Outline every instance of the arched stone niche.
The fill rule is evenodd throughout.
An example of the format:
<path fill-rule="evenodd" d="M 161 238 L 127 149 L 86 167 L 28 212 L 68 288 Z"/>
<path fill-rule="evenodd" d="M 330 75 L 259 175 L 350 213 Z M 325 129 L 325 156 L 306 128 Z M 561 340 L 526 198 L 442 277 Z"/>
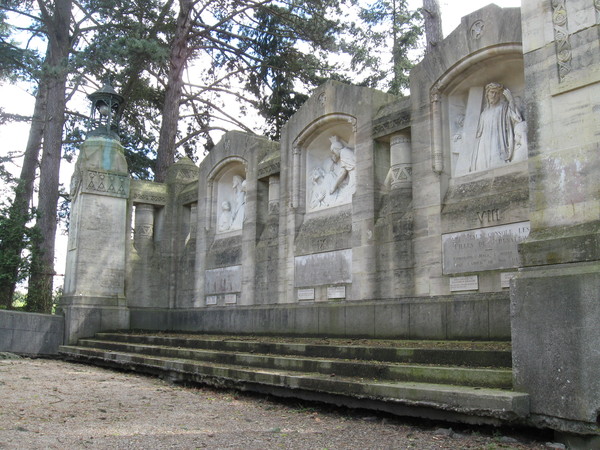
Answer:
<path fill-rule="evenodd" d="M 355 118 L 344 114 L 334 114 L 320 118 L 304 130 L 294 143 L 294 172 L 296 176 L 294 185 L 297 207 L 301 200 L 307 213 L 323 210 L 349 204 L 356 189 Z M 305 195 L 299 199 L 301 191 Z"/>
<path fill-rule="evenodd" d="M 214 228 L 216 234 L 224 234 L 239 231 L 243 228 L 243 223 L 245 215 L 246 201 L 246 168 L 245 161 L 240 158 L 232 157 L 225 160 L 215 167 L 209 176 L 207 207 L 208 205 L 207 217 L 211 218 L 209 222 Z"/>
<path fill-rule="evenodd" d="M 434 132 L 433 161 L 433 170 L 439 173 L 446 170 L 454 178 L 498 168 L 522 161 L 527 160 L 527 125 L 523 103 L 524 81 L 523 57 L 520 45 L 512 44 L 482 51 L 470 56 L 455 66 L 434 84 L 431 93 Z"/>

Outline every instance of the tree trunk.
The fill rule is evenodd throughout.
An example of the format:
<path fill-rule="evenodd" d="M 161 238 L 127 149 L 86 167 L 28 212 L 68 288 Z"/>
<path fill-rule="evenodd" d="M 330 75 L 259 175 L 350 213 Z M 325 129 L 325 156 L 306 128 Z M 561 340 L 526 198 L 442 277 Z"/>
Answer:
<path fill-rule="evenodd" d="M 68 58 L 71 46 L 71 38 L 69 34 L 72 0 L 55 0 L 54 14 L 46 20 L 49 50 L 43 77 L 47 77 L 48 94 L 46 120 L 43 141 L 43 153 L 40 168 L 40 183 L 38 201 L 39 217 L 36 224 L 41 236 L 41 242 L 32 254 L 32 272 L 29 282 L 28 309 L 32 311 L 50 313 L 52 308 L 52 291 L 54 270 L 55 237 L 57 226 L 57 210 L 63 127 L 66 104 L 66 85 Z"/>
<path fill-rule="evenodd" d="M 431 52 L 436 45 L 443 39 L 442 25 L 440 8 L 438 0 L 423 0 L 424 24 L 426 39 L 426 48 L 425 53 Z"/>
<path fill-rule="evenodd" d="M 37 93 L 31 125 L 25 150 L 24 159 L 13 202 L 10 207 L 8 221 L 5 225 L 8 229 L 2 233 L 5 238 L 0 244 L 0 252 L 2 256 L 0 272 L 3 281 L 0 287 L 0 305 L 5 305 L 7 309 L 11 309 L 14 294 L 19 275 L 22 252 L 26 244 L 25 237 L 25 228 L 30 216 L 30 211 L 29 207 L 32 199 L 35 179 L 45 122 L 47 91 L 44 83 L 40 82 Z"/>
<path fill-rule="evenodd" d="M 169 71 L 162 114 L 162 120 L 158 145 L 155 175 L 155 182 L 165 182 L 167 168 L 174 162 L 176 137 L 179 114 L 179 107 L 183 86 L 183 72 L 190 54 L 188 42 L 192 23 L 191 15 L 194 3 L 192 0 L 180 0 L 180 8 L 174 38 L 171 46 Z"/>

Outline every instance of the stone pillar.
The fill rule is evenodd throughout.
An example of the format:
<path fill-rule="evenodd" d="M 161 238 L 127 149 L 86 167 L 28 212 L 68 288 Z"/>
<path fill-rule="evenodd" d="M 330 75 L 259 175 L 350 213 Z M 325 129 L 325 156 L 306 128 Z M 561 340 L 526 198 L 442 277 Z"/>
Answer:
<path fill-rule="evenodd" d="M 146 256 L 151 252 L 153 245 L 154 217 L 154 206 L 146 204 L 139 204 L 135 206 L 134 246 L 140 256 Z"/>
<path fill-rule="evenodd" d="M 434 86 L 431 91 L 430 95 L 431 109 L 432 139 L 432 170 L 437 174 L 441 174 L 444 168 L 443 161 L 442 127 L 441 98 L 439 90 L 439 86 Z"/>
<path fill-rule="evenodd" d="M 153 281 L 156 277 L 156 273 L 153 269 L 154 239 L 155 219 L 155 206 L 148 204 L 135 204 L 133 249 L 129 256 L 128 264 L 128 268 L 130 275 L 127 282 L 127 288 L 128 306 L 132 308 L 148 306 L 148 299 L 152 299 L 157 294 L 153 289 Z"/>
<path fill-rule="evenodd" d="M 279 176 L 269 176 L 268 207 L 269 215 L 279 215 L 280 184 Z"/>
<path fill-rule="evenodd" d="M 164 228 L 157 246 L 158 256 L 155 251 L 155 258 L 157 257 L 161 280 L 165 287 L 164 302 L 161 306 L 173 309 L 177 306 L 178 275 L 181 270 L 180 265 L 188 234 L 188 230 L 185 225 L 189 217 L 185 208 L 178 200 L 179 196 L 184 189 L 192 183 L 198 180 L 199 169 L 189 157 L 183 157 L 168 168 L 166 181 L 168 197 L 168 201 L 164 210 Z"/>
<path fill-rule="evenodd" d="M 186 240 L 186 246 L 189 244 L 187 243 L 191 241 L 195 242 L 197 233 L 198 210 L 198 206 L 197 202 L 190 205 L 190 213 L 189 232 L 188 236 Z"/>
<path fill-rule="evenodd" d="M 258 211 L 258 181 L 256 175 L 256 158 L 248 158 L 246 169 L 246 204 L 243 223 L 241 248 L 242 252 L 241 263 L 241 291 L 239 295 L 239 305 L 252 305 L 255 301 L 256 271 L 256 244 L 258 236 L 258 224 L 259 220 Z"/>
<path fill-rule="evenodd" d="M 378 264 L 375 234 L 375 172 L 373 168 L 375 164 L 374 142 L 364 129 L 356 129 L 356 145 L 355 149 L 356 165 L 356 191 L 352 198 L 352 283 L 349 294 L 346 298 L 350 300 L 375 299 L 378 292 L 377 268 Z"/>
<path fill-rule="evenodd" d="M 536 1 L 522 3 L 529 152 L 531 234 L 526 241 L 519 245 L 522 266 L 511 287 L 511 314 L 514 387 L 530 395 L 531 420 L 540 425 L 547 426 L 566 434 L 577 434 L 582 448 L 598 448 L 600 437 L 600 274 L 600 118 L 600 23 L 596 21 L 594 2 Z"/>
<path fill-rule="evenodd" d="M 65 317 L 65 341 L 72 344 L 80 337 L 88 337 L 99 331 L 125 329 L 129 327 L 129 315 L 125 295 L 125 270 L 127 234 L 130 226 L 127 222 L 127 199 L 129 195 L 129 178 L 121 144 L 113 137 L 95 136 L 89 138 L 83 143 L 71 184 L 72 206 L 64 290 L 60 305 Z"/>
<path fill-rule="evenodd" d="M 390 141 L 390 189 L 390 212 L 392 251 L 391 259 L 392 279 L 391 294 L 396 297 L 414 294 L 412 238 L 413 234 L 412 195 L 412 151 L 410 135 L 406 133 L 393 135 Z"/>
<path fill-rule="evenodd" d="M 301 159 L 302 149 L 299 147 L 293 147 L 292 172 L 292 195 L 291 204 L 292 208 L 296 209 L 299 205 L 300 193 L 301 169 Z"/>

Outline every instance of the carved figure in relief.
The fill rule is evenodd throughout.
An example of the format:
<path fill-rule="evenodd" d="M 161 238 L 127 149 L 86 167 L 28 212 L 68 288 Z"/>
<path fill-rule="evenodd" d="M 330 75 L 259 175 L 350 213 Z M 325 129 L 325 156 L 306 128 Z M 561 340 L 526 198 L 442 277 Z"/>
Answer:
<path fill-rule="evenodd" d="M 231 206 L 228 201 L 223 201 L 221 204 L 221 212 L 218 219 L 217 229 L 222 232 L 230 229 L 232 222 L 232 217 Z"/>
<path fill-rule="evenodd" d="M 230 229 L 238 229 L 242 228 L 245 213 L 246 193 L 246 180 L 242 177 L 238 175 L 234 175 L 232 184 L 233 194 L 233 205 L 232 220 Z"/>
<path fill-rule="evenodd" d="M 456 119 L 455 122 L 456 127 L 456 131 L 452 138 L 453 142 L 457 142 L 462 140 L 463 138 L 463 130 L 464 126 L 465 116 L 464 114 L 459 114 Z"/>
<path fill-rule="evenodd" d="M 329 192 L 330 195 L 337 199 L 342 195 L 342 190 L 346 190 L 346 194 L 352 195 L 355 185 L 355 168 L 356 162 L 354 150 L 346 143 L 337 136 L 333 135 L 330 139 L 331 143 L 330 150 L 332 163 L 330 169 L 331 174 L 333 174 L 333 178 Z M 344 184 L 345 189 L 342 188 Z"/>
<path fill-rule="evenodd" d="M 486 85 L 485 90 L 486 105 L 480 116 L 476 135 L 477 141 L 477 146 L 471 157 L 469 172 L 484 170 L 504 164 L 512 161 L 515 149 L 515 126 L 524 121 L 516 106 L 511 92 L 501 84 L 493 82 Z"/>
<path fill-rule="evenodd" d="M 314 167 L 311 173 L 311 179 L 312 183 L 310 199 L 310 208 L 315 209 L 323 208 L 329 206 L 328 199 L 328 193 L 326 184 L 324 182 L 325 178 L 325 174 L 324 170 L 320 167 Z"/>

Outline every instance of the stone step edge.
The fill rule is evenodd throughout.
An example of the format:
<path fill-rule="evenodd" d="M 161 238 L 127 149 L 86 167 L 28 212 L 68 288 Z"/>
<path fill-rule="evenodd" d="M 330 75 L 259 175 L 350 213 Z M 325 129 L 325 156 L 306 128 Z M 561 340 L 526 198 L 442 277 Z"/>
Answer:
<path fill-rule="evenodd" d="M 402 382 L 388 383 L 359 381 L 350 379 L 334 379 L 325 375 L 300 373 L 294 374 L 272 370 L 252 370 L 202 364 L 193 361 L 175 360 L 169 358 L 145 357 L 140 355 L 114 352 L 107 352 L 69 346 L 62 346 L 58 351 L 66 358 L 108 364 L 155 374 L 162 372 L 171 372 L 193 381 L 218 386 L 236 387 L 241 383 L 264 385 L 294 390 L 296 389 L 348 396 L 360 399 L 368 399 L 443 410 L 461 414 L 489 417 L 506 421 L 513 421 L 523 418 L 529 414 L 529 394 L 490 388 L 478 388 L 414 382 Z"/>
<path fill-rule="evenodd" d="M 469 366 L 510 368 L 512 364 L 510 351 L 500 350 L 433 349 L 394 347 L 381 347 L 354 345 L 342 346 L 333 346 L 321 344 L 283 343 L 252 341 L 219 340 L 195 338 L 186 338 L 152 335 L 141 335 L 103 332 L 96 335 L 96 339 L 110 338 L 122 341 L 126 338 L 137 343 L 146 343 L 150 341 L 169 342 L 165 345 L 195 348 L 207 348 L 225 350 L 225 346 L 233 351 L 241 351 L 252 352 L 248 348 L 269 348 L 269 351 L 254 350 L 259 353 L 318 356 L 316 357 L 338 357 L 346 359 L 355 359 L 385 361 L 395 362 L 402 358 L 406 358 L 406 362 L 411 362 L 419 364 L 439 364 Z"/>
<path fill-rule="evenodd" d="M 208 362 L 219 364 L 219 354 L 223 359 L 234 357 L 235 361 L 227 361 L 222 364 L 268 368 L 275 368 L 278 362 L 284 365 L 288 362 L 292 365 L 300 363 L 302 367 L 285 367 L 284 370 L 297 371 L 314 371 L 323 374 L 346 375 L 355 368 L 356 373 L 366 373 L 362 376 L 386 380 L 408 381 L 410 376 L 408 372 L 412 370 L 422 372 L 412 378 L 415 382 L 420 378 L 432 383 L 478 387 L 505 388 L 510 389 L 512 385 L 512 371 L 508 369 L 469 367 L 439 366 L 430 366 L 401 363 L 381 363 L 377 361 L 362 361 L 333 359 L 322 359 L 264 354 L 227 352 L 212 350 L 182 348 L 91 339 L 80 339 L 78 347 L 145 355 Z M 308 365 L 324 365 L 323 369 L 319 368 L 309 369 Z M 165 353 L 158 355 L 151 353 L 155 350 L 165 350 Z M 382 370 L 378 373 L 365 374 L 378 369 Z M 216 359 L 209 358 L 212 354 Z"/>

